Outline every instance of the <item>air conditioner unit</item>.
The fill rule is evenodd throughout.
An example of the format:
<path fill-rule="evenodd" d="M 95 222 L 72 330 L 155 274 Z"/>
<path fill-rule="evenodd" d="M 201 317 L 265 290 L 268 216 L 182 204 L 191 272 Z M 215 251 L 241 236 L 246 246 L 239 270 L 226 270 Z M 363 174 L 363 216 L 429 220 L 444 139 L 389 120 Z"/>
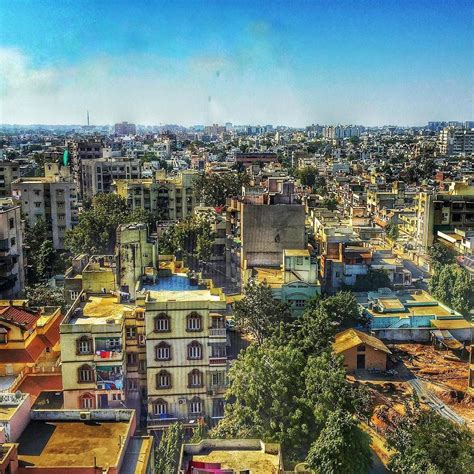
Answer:
<path fill-rule="evenodd" d="M 181 404 L 186 404 L 187 400 L 186 398 L 179 398 L 178 400 L 178 404 L 183 405 Z"/>
<path fill-rule="evenodd" d="M 90 420 L 91 418 L 91 413 L 89 412 L 80 412 L 80 419 L 83 420 Z"/>

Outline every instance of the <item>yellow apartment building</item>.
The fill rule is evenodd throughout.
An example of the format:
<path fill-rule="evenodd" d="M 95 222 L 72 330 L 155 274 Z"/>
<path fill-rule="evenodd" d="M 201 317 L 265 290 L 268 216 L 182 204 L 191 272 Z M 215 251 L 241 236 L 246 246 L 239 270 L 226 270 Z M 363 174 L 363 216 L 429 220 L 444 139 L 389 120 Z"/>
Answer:
<path fill-rule="evenodd" d="M 159 212 L 161 220 L 179 220 L 191 215 L 195 206 L 197 205 L 195 194 L 192 187 L 193 182 L 199 174 L 196 170 L 185 170 L 175 177 L 167 177 L 163 171 L 157 171 L 153 178 L 141 179 L 125 179 L 115 180 L 113 186 L 115 193 L 127 200 L 128 205 L 133 209 L 144 209 L 153 212 Z"/>
<path fill-rule="evenodd" d="M 227 360 L 227 341 L 225 323 L 226 298 L 220 288 L 212 288 L 212 284 L 203 285 L 193 282 L 184 274 L 174 274 L 168 277 L 159 278 L 157 282 L 150 284 L 144 284 L 137 296 L 137 305 L 145 309 L 146 336 L 148 428 L 152 430 L 159 430 L 171 423 L 179 420 L 189 427 L 195 426 L 199 419 L 205 419 L 211 424 L 223 416 L 223 395 L 226 386 Z"/>

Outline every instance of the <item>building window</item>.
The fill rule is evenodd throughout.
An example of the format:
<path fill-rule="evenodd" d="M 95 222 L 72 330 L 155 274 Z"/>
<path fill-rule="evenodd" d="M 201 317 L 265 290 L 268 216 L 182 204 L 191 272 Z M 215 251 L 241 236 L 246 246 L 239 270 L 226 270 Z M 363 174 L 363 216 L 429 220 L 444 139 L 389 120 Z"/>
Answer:
<path fill-rule="evenodd" d="M 9 220 L 9 228 L 12 229 L 14 228 L 14 220 L 15 219 L 11 218 Z"/>
<path fill-rule="evenodd" d="M 297 257 L 296 260 L 296 264 L 299 266 L 303 265 L 304 259 L 303 261 L 303 257 Z"/>
<path fill-rule="evenodd" d="M 188 386 L 189 388 L 193 388 L 202 387 L 203 385 L 203 379 L 202 372 L 197 369 L 193 369 L 188 375 Z"/>
<path fill-rule="evenodd" d="M 134 326 L 127 326 L 126 329 L 126 339 L 136 339 L 136 327 Z"/>
<path fill-rule="evenodd" d="M 156 360 L 171 360 L 171 349 L 170 345 L 165 342 L 162 342 L 157 345 L 155 350 L 156 352 Z"/>
<path fill-rule="evenodd" d="M 80 399 L 80 407 L 83 409 L 90 409 L 94 408 L 94 396 L 88 393 L 86 394 L 84 394 Z"/>
<path fill-rule="evenodd" d="M 159 313 L 154 319 L 154 328 L 155 332 L 169 332 L 170 330 L 170 318 L 164 313 Z"/>
<path fill-rule="evenodd" d="M 78 291 L 71 290 L 69 291 L 70 295 L 70 299 L 73 301 L 75 301 L 78 297 L 80 292 Z"/>
<path fill-rule="evenodd" d="M 357 352 L 364 352 L 366 351 L 366 347 L 365 344 L 362 344 L 357 347 Z"/>
<path fill-rule="evenodd" d="M 139 361 L 139 372 L 141 373 L 145 373 L 146 371 L 146 360 L 144 359 L 140 360 Z"/>
<path fill-rule="evenodd" d="M 202 318 L 198 313 L 194 312 L 191 312 L 187 317 L 187 330 L 190 331 L 201 331 L 202 329 Z"/>
<path fill-rule="evenodd" d="M 305 306 L 305 300 L 294 300 L 294 306 L 297 308 L 304 308 Z"/>
<path fill-rule="evenodd" d="M 137 366 L 138 360 L 138 354 L 136 353 L 127 353 L 127 366 Z"/>
<path fill-rule="evenodd" d="M 189 403 L 189 413 L 192 414 L 201 414 L 202 412 L 202 406 L 203 408 L 202 400 L 198 397 L 193 397 Z"/>
<path fill-rule="evenodd" d="M 94 373 L 92 367 L 88 365 L 84 365 L 79 368 L 78 373 L 78 382 L 80 383 L 84 383 L 93 382 L 94 380 Z"/>
<path fill-rule="evenodd" d="M 137 391 L 138 389 L 138 381 L 137 379 L 133 379 L 129 378 L 127 382 L 128 386 L 128 390 L 131 391 Z"/>
<path fill-rule="evenodd" d="M 187 347 L 187 355 L 188 359 L 196 360 L 197 359 L 202 359 L 202 345 L 197 341 L 192 341 Z"/>
<path fill-rule="evenodd" d="M 5 332 L 0 332 L 0 344 L 7 344 L 8 340 L 7 334 L 5 329 Z"/>
<path fill-rule="evenodd" d="M 77 350 L 78 354 L 91 354 L 92 352 L 92 340 L 86 336 L 82 336 L 84 337 L 79 338 L 77 342 Z"/>
<path fill-rule="evenodd" d="M 162 370 L 157 374 L 156 379 L 156 387 L 157 389 L 170 388 L 171 386 L 171 375 L 168 371 Z"/>
<path fill-rule="evenodd" d="M 157 416 L 163 415 L 167 415 L 168 413 L 168 405 L 166 401 L 162 399 L 157 399 L 152 405 L 152 410 L 154 415 L 159 415 Z"/>

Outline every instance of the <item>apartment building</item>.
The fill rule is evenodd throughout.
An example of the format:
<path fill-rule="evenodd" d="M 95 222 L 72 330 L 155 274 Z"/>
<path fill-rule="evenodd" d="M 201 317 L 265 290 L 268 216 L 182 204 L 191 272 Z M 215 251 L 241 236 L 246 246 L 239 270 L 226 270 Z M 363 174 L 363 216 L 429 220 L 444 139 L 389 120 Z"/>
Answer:
<path fill-rule="evenodd" d="M 416 204 L 417 227 L 415 236 L 416 246 L 425 251 L 433 244 L 435 238 L 440 237 L 439 240 L 457 251 L 456 242 L 464 237 L 465 247 L 463 253 L 469 254 L 470 248 L 469 230 L 474 230 L 474 183 L 471 179 L 463 181 L 451 183 L 449 190 L 445 192 L 420 192 Z"/>
<path fill-rule="evenodd" d="M 133 209 L 140 208 L 150 211 L 159 215 L 160 220 L 180 220 L 192 215 L 193 211 L 197 204 L 196 198 L 192 185 L 199 173 L 194 170 L 185 170 L 175 177 L 167 177 L 165 172 L 159 170 L 153 178 L 143 179 L 115 179 L 113 187 L 116 193 L 127 200 L 128 205 Z"/>
<path fill-rule="evenodd" d="M 59 325 L 61 321 L 61 311 L 59 307 L 48 307 L 37 309 L 29 308 L 26 300 L 0 300 L 0 376 L 11 375 L 17 375 L 26 367 L 33 367 L 42 358 L 45 365 L 54 365 L 59 355 L 59 348 L 57 344 L 59 337 Z"/>
<path fill-rule="evenodd" d="M 67 167 L 62 167 L 55 163 L 46 163 L 45 168 L 45 176 L 39 177 L 26 177 L 15 180 L 12 184 L 12 195 L 21 202 L 21 210 L 28 225 L 32 227 L 39 218 L 43 218 L 49 226 L 50 237 L 55 249 L 63 249 L 66 230 L 71 229 L 77 221 L 77 193 L 75 184 Z"/>
<path fill-rule="evenodd" d="M 60 327 L 60 334 L 64 406 L 68 409 L 87 409 L 117 407 L 122 407 L 126 400 L 124 381 L 126 369 L 125 340 L 126 340 L 125 321 L 128 313 L 134 311 L 134 306 L 121 301 L 119 296 L 104 293 L 92 294 L 82 292 L 78 298 L 68 311 Z"/>
<path fill-rule="evenodd" d="M 441 154 L 450 156 L 471 155 L 474 153 L 474 129 L 455 127 L 446 127 L 440 132 L 439 137 L 438 144 Z"/>
<path fill-rule="evenodd" d="M 120 136 L 131 135 L 135 135 L 136 133 L 136 125 L 125 121 L 126 122 L 116 123 L 114 126 L 114 130 L 116 135 L 122 135 Z"/>
<path fill-rule="evenodd" d="M 223 395 L 226 385 L 226 374 L 228 365 L 225 321 L 226 301 L 225 296 L 219 288 L 213 288 L 212 284 L 202 285 L 192 281 L 182 273 L 159 277 L 157 282 L 144 284 L 136 301 L 137 305 L 145 309 L 147 374 L 148 429 L 159 430 L 176 421 L 181 421 L 188 427 L 194 426 L 199 419 L 208 417 L 215 422 L 223 417 L 224 404 Z"/>
<path fill-rule="evenodd" d="M 91 198 L 98 193 L 107 193 L 112 192 L 112 185 L 115 180 L 126 179 L 139 179 L 141 176 L 141 167 L 140 160 L 123 157 L 112 157 L 110 158 L 102 158 L 86 160 L 81 163 L 81 176 L 82 196 L 86 198 Z"/>
<path fill-rule="evenodd" d="M 20 178 L 20 164 L 16 161 L 12 161 L 0 160 L 0 197 L 10 196 L 12 191 L 11 186 L 13 181 Z"/>
<path fill-rule="evenodd" d="M 88 160 L 102 158 L 104 153 L 104 145 L 102 141 L 98 139 L 96 140 L 90 140 L 75 142 L 71 143 L 69 147 L 71 150 L 72 159 L 71 168 L 73 177 L 77 187 L 78 194 L 81 195 L 82 191 L 82 163 Z"/>
<path fill-rule="evenodd" d="M 25 283 L 25 269 L 23 253 L 23 224 L 21 218 L 21 206 L 11 198 L 0 198 L 0 297 L 5 298 L 14 297 L 24 289 Z"/>

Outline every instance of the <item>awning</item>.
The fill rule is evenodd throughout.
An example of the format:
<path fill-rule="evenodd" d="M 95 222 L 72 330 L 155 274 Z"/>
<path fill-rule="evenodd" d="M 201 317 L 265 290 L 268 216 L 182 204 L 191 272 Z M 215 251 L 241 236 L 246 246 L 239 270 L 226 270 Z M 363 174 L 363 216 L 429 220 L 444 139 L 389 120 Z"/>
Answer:
<path fill-rule="evenodd" d="M 434 330 L 430 332 L 438 341 L 446 347 L 452 350 L 456 350 L 461 349 L 465 346 L 453 337 L 449 331 L 445 330 Z"/>

